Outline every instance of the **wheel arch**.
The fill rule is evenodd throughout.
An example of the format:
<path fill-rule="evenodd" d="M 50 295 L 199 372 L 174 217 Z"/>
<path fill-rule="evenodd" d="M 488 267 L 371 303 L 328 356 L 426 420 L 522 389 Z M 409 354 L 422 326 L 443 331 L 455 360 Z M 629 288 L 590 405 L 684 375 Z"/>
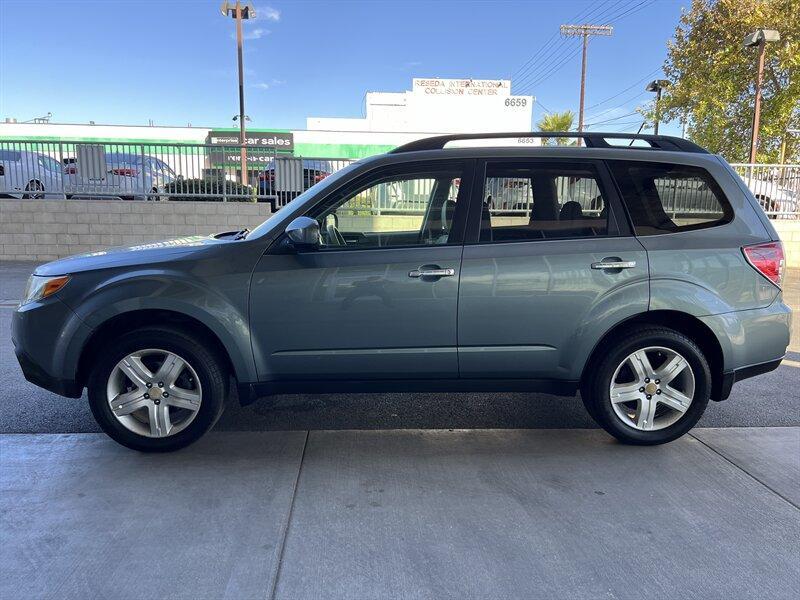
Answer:
<path fill-rule="evenodd" d="M 83 345 L 78 362 L 77 379 L 79 385 L 84 386 L 88 380 L 92 364 L 98 355 L 108 343 L 116 337 L 137 329 L 148 326 L 164 326 L 178 328 L 199 338 L 218 356 L 229 373 L 236 376 L 237 370 L 229 351 L 214 331 L 200 320 L 180 312 L 161 309 L 142 309 L 122 313 L 108 319 L 95 329 Z"/>
<path fill-rule="evenodd" d="M 674 330 L 685 335 L 698 345 L 708 361 L 712 377 L 712 386 L 711 397 L 714 401 L 723 399 L 724 391 L 723 375 L 724 367 L 724 354 L 723 349 L 717 337 L 712 330 L 698 318 L 685 312 L 670 310 L 655 310 L 635 315 L 617 324 L 607 332 L 601 338 L 595 345 L 585 365 L 581 375 L 581 388 L 583 388 L 587 377 L 604 354 L 606 348 L 616 339 L 644 326 L 659 326 Z"/>

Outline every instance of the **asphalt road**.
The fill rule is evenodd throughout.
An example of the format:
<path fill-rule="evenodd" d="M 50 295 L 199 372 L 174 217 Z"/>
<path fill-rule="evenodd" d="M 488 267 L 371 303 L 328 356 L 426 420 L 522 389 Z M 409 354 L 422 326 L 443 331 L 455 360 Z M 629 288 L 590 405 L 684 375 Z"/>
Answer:
<path fill-rule="evenodd" d="M 231 403 L 215 429 L 231 431 L 357 429 L 578 428 L 596 427 L 585 412 L 580 399 L 528 393 L 403 394 L 366 394 L 277 396 L 246 407 Z M 35 265 L 31 263 L 0 263 L 0 382 L 0 433 L 74 433 L 98 431 L 85 400 L 66 399 L 37 388 L 24 380 L 13 353 L 10 340 L 10 320 L 15 305 L 21 295 L 25 279 Z M 791 352 L 786 365 L 771 373 L 736 384 L 730 398 L 723 403 L 711 403 L 699 427 L 800 426 L 800 353 Z M 794 284 L 789 293 L 797 296 Z M 798 343 L 795 337 L 792 348 Z"/>

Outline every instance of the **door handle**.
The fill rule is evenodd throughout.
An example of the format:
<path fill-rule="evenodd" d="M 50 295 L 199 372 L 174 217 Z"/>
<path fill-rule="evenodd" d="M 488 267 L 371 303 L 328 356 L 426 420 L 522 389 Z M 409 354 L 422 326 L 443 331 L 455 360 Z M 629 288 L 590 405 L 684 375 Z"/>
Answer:
<path fill-rule="evenodd" d="M 636 261 L 626 261 L 611 259 L 604 259 L 603 261 L 591 263 L 591 269 L 601 270 L 624 269 L 634 268 L 636 265 Z"/>
<path fill-rule="evenodd" d="M 441 268 L 429 269 L 421 268 L 413 270 L 408 273 L 408 276 L 412 278 L 433 277 L 450 277 L 455 275 L 455 269 L 451 268 Z"/>

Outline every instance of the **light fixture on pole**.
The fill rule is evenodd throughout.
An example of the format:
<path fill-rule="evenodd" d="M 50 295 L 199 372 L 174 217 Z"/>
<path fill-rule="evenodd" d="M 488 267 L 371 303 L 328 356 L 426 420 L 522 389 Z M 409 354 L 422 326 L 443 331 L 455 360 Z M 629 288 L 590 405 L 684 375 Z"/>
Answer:
<path fill-rule="evenodd" d="M 256 14 L 253 6 L 250 2 L 242 4 L 240 0 L 236 0 L 235 6 L 226 0 L 221 5 L 220 10 L 223 16 L 230 17 L 236 21 L 236 32 L 238 67 L 239 105 L 240 140 L 240 155 L 241 183 L 246 185 L 247 181 L 246 127 L 244 122 L 250 119 L 245 119 L 244 104 L 244 80 L 243 57 L 243 44 L 242 21 L 255 18 Z"/>
<path fill-rule="evenodd" d="M 667 80 L 653 80 L 646 86 L 645 91 L 653 93 L 656 93 L 654 123 L 654 134 L 658 135 L 659 131 L 660 111 L 660 103 L 662 91 L 669 83 Z"/>
<path fill-rule="evenodd" d="M 755 102 L 751 138 L 751 146 L 749 158 L 749 163 L 755 163 L 758 144 L 758 135 L 760 123 L 761 99 L 761 91 L 763 80 L 763 76 L 765 57 L 765 48 L 767 42 L 775 42 L 780 40 L 780 35 L 777 30 L 765 29 L 759 29 L 745 37 L 744 44 L 744 48 L 758 47 L 759 51 L 755 93 Z"/>

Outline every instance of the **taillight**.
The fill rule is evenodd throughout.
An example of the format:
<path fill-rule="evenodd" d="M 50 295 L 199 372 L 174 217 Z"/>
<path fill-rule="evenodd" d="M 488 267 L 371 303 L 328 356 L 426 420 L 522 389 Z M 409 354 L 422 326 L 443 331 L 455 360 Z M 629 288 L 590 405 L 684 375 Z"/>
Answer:
<path fill-rule="evenodd" d="M 72 174 L 76 174 L 77 172 L 76 168 L 73 166 L 68 166 L 64 168 L 64 173 L 72 175 Z"/>
<path fill-rule="evenodd" d="M 742 248 L 744 254 L 748 262 L 761 274 L 777 286 L 781 287 L 785 264 L 784 252 L 781 242 L 769 242 L 750 246 L 746 246 Z"/>
<path fill-rule="evenodd" d="M 111 173 L 121 176 L 134 177 L 138 175 L 138 170 L 131 168 L 114 168 L 116 169 L 111 169 Z"/>

